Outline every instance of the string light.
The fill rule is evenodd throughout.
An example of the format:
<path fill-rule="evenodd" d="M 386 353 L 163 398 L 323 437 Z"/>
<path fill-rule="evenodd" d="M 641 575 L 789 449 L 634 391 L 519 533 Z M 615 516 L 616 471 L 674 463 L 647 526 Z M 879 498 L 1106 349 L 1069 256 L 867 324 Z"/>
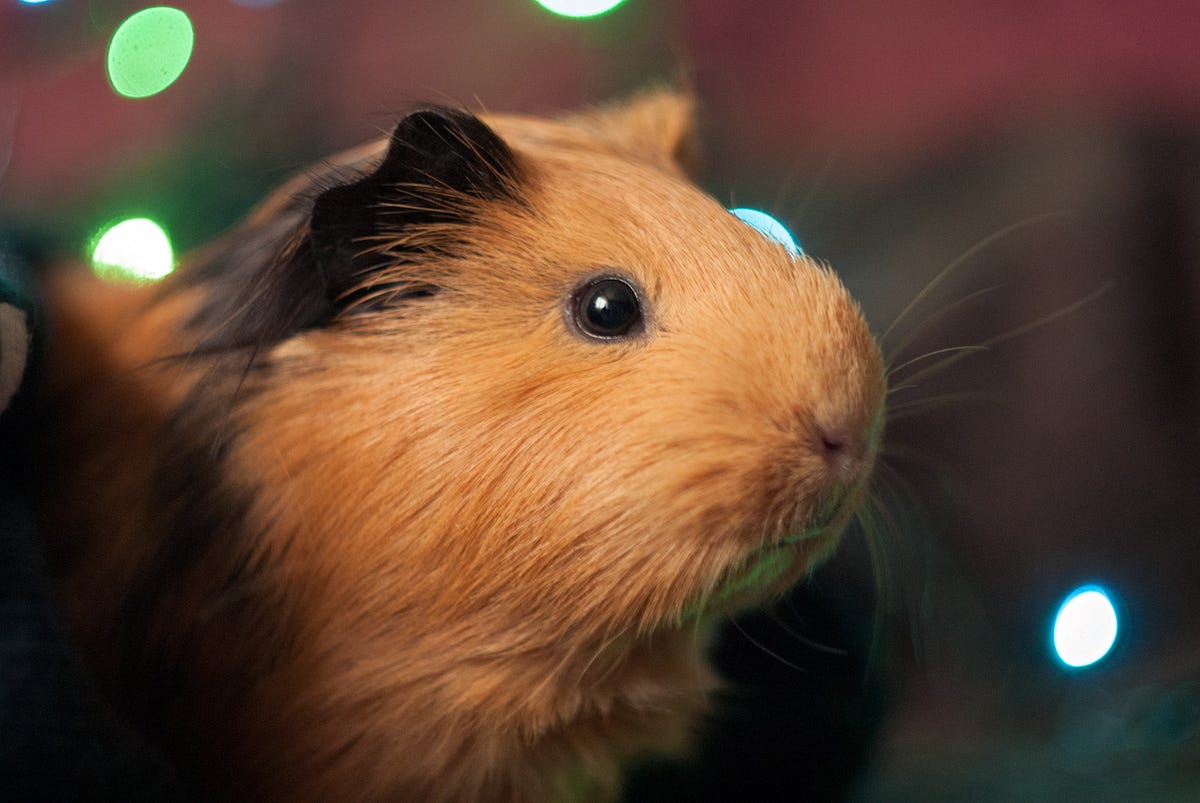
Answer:
<path fill-rule="evenodd" d="M 141 282 L 153 281 L 168 275 L 174 267 L 173 251 L 168 236 L 160 225 L 147 218 L 134 218 L 122 221 L 101 232 L 95 239 L 92 254 L 92 266 L 96 274 L 107 279 Z"/>
<path fill-rule="evenodd" d="M 107 56 L 108 77 L 114 90 L 125 97 L 142 98 L 154 95 L 166 89 L 178 79 L 190 59 L 194 42 L 194 31 L 187 14 L 176 8 L 159 6 L 144 9 L 127 18 L 115 31 L 109 45 Z"/>

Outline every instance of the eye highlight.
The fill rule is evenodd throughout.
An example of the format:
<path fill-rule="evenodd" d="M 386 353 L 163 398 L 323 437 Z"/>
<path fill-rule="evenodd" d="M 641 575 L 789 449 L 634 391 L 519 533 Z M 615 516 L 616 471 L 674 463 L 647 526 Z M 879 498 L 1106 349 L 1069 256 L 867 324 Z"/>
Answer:
<path fill-rule="evenodd" d="M 616 340 L 640 334 L 644 329 L 643 311 L 639 293 L 628 280 L 612 276 L 601 276 L 584 282 L 573 294 L 568 308 L 575 328 L 586 337 L 601 340 Z"/>

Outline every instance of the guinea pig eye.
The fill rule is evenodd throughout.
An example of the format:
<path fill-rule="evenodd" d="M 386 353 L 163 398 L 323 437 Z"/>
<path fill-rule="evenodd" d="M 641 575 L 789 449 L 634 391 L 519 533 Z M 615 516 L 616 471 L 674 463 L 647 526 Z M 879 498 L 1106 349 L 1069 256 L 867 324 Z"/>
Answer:
<path fill-rule="evenodd" d="M 638 293 L 630 283 L 622 279 L 613 277 L 601 277 L 587 282 L 575 292 L 571 310 L 575 325 L 581 333 L 593 338 L 609 340 L 621 338 L 642 331 L 643 315 Z"/>

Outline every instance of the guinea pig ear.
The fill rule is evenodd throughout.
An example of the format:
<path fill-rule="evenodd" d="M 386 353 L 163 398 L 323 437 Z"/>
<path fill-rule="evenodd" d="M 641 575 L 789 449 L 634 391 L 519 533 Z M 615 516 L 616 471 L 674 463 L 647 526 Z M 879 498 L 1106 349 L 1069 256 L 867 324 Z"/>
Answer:
<path fill-rule="evenodd" d="M 405 116 L 392 133 L 384 157 L 368 175 L 318 194 L 306 218 L 284 244 L 276 234 L 247 234 L 201 270 L 202 275 L 224 274 L 192 321 L 206 332 L 201 349 L 253 348 L 257 352 L 302 331 L 324 325 L 350 308 L 361 311 L 396 305 L 438 292 L 436 270 L 408 268 L 425 254 L 451 251 L 458 228 L 468 226 L 487 202 L 521 202 L 521 168 L 512 151 L 493 130 L 469 112 L 428 107 Z M 270 247 L 278 254 L 265 265 L 257 255 Z M 275 224 L 268 220 L 257 228 L 274 231 Z"/>
<path fill-rule="evenodd" d="M 315 200 L 310 223 L 311 246 L 322 272 L 332 281 L 334 293 L 345 291 L 376 268 L 403 259 L 403 252 L 416 245 L 408 235 L 413 226 L 424 224 L 468 224 L 479 209 L 479 202 L 519 201 L 519 171 L 516 156 L 493 130 L 469 112 L 436 107 L 414 111 L 401 121 L 391 135 L 384 158 L 372 173 L 357 181 L 325 191 Z"/>
<path fill-rule="evenodd" d="M 644 90 L 627 101 L 606 106 L 574 116 L 568 120 L 593 131 L 625 152 L 662 167 L 689 173 L 695 170 L 699 161 L 699 146 L 696 128 L 696 103 L 694 95 L 689 92 L 663 88 Z"/>

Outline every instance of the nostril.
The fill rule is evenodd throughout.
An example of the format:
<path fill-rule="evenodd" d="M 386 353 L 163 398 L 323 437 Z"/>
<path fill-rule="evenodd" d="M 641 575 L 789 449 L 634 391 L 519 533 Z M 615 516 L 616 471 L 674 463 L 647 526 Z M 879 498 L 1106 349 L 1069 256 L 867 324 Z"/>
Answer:
<path fill-rule="evenodd" d="M 821 445 L 829 456 L 837 456 L 843 453 L 845 445 L 845 441 L 839 437 L 826 435 L 821 435 Z"/>
<path fill-rule="evenodd" d="M 815 445 L 818 453 L 827 462 L 840 469 L 848 468 L 852 460 L 854 441 L 853 437 L 842 428 L 830 427 L 818 427 L 816 431 Z"/>

